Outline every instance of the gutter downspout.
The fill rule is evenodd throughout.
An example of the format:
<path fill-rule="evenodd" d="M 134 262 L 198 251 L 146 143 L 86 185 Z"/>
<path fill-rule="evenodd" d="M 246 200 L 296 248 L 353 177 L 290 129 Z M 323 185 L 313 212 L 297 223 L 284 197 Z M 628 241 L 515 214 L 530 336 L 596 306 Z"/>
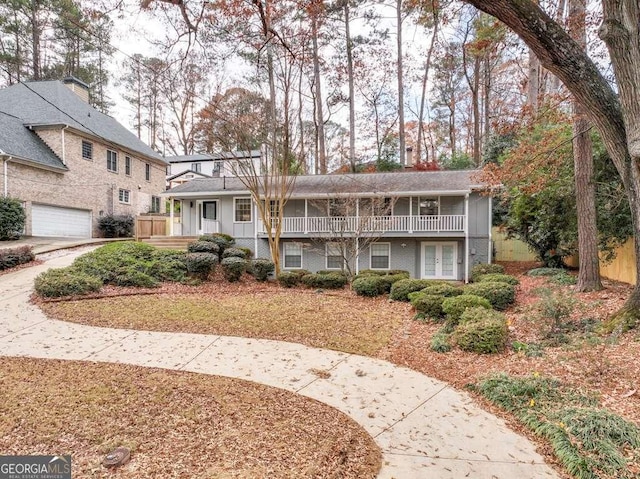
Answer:
<path fill-rule="evenodd" d="M 174 236 L 174 197 L 170 197 L 170 221 L 169 232 L 169 236 L 172 237 Z"/>
<path fill-rule="evenodd" d="M 4 156 L 3 161 L 3 180 L 4 185 L 3 196 L 5 198 L 7 198 L 8 194 L 8 162 L 11 157 Z"/>
<path fill-rule="evenodd" d="M 61 149 L 62 155 L 62 162 L 66 167 L 66 159 L 65 138 L 65 130 L 70 127 L 67 125 L 62 128 L 61 132 L 61 136 L 62 150 Z"/>
<path fill-rule="evenodd" d="M 470 259 L 469 242 L 469 194 L 466 194 L 465 197 L 465 255 L 465 263 L 464 280 L 465 284 L 469 284 L 469 263 Z"/>

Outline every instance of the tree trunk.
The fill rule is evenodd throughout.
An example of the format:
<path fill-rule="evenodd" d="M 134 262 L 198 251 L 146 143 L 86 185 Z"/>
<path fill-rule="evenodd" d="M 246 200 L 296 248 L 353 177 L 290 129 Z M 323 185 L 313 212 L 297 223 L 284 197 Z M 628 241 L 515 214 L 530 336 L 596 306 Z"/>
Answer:
<path fill-rule="evenodd" d="M 40 46 L 41 31 L 38 16 L 38 0 L 31 0 L 31 11 L 32 45 L 32 58 L 33 80 L 37 81 L 41 79 L 41 69 Z"/>
<path fill-rule="evenodd" d="M 576 290 L 582 292 L 598 290 L 602 289 L 599 267 L 595 186 L 593 182 L 594 169 L 592 145 L 589 134 L 590 122 L 585 118 L 583 109 L 574 99 L 573 104 L 573 127 L 574 133 L 573 146 L 578 234 L 579 271 Z M 585 24 L 586 0 L 569 0 L 569 30 L 573 38 L 586 49 L 586 28 Z"/>
<path fill-rule="evenodd" d="M 591 121 L 598 129 L 626 190 L 634 228 L 634 245 L 636 256 L 636 270 L 640 272 L 640 171 L 637 166 L 640 161 L 640 89 L 640 46 L 637 22 L 639 9 L 636 0 L 603 0 L 604 21 L 600 34 L 608 47 L 619 90 L 619 98 L 580 46 L 555 22 L 531 1 L 491 0 L 464 0 L 499 19 L 519 35 L 536 54 L 544 66 L 561 80 L 585 109 Z M 640 316 L 640 282 L 638 282 L 623 308 L 614 319 L 621 329 L 635 326 Z"/>
<path fill-rule="evenodd" d="M 399 161 L 401 165 L 405 166 L 406 156 L 405 121 L 404 120 L 404 95 L 403 72 L 403 61 L 402 38 L 402 0 L 397 0 L 396 4 L 397 36 L 397 71 L 398 93 L 398 115 L 399 123 L 398 127 L 399 139 Z"/>
<path fill-rule="evenodd" d="M 422 86 L 420 104 L 418 119 L 418 128 L 415 157 L 415 161 L 422 161 L 422 153 L 424 129 L 424 113 L 426 98 L 428 78 L 431 64 L 431 60 L 434 47 L 437 36 L 439 23 L 437 14 L 434 13 L 434 28 L 428 50 L 424 68 L 424 74 L 422 80 Z M 427 151 L 427 159 L 430 157 Z"/>
<path fill-rule="evenodd" d="M 349 95 L 349 161 L 352 172 L 355 172 L 355 145 L 356 141 L 355 134 L 355 105 L 353 59 L 352 50 L 352 43 L 350 35 L 350 14 L 349 3 L 347 0 L 344 5 L 345 25 L 346 42 L 347 64 Z"/>
<path fill-rule="evenodd" d="M 314 70 L 315 98 L 315 108 L 317 137 L 318 161 L 320 174 L 327 174 L 327 163 L 324 126 L 323 103 L 321 85 L 320 67 L 318 43 L 318 24 L 317 13 L 313 12 L 311 17 L 312 23 L 313 66 Z"/>
<path fill-rule="evenodd" d="M 530 47 L 528 55 L 529 58 L 528 73 L 527 105 L 531 108 L 532 113 L 538 111 L 538 105 L 540 89 L 540 63 L 534 51 Z"/>
<path fill-rule="evenodd" d="M 481 132 L 480 97 L 479 93 L 480 79 L 480 74 L 481 58 L 477 55 L 474 59 L 474 73 L 472 93 L 473 128 L 473 160 L 476 167 L 479 167 L 481 163 Z"/>

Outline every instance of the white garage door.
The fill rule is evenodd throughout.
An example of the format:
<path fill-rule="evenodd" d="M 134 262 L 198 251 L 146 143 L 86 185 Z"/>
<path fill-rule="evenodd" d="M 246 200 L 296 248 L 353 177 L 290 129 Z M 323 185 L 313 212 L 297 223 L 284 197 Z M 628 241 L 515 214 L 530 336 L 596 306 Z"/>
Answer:
<path fill-rule="evenodd" d="M 32 236 L 39 236 L 68 237 L 81 237 L 86 238 L 91 237 L 91 211 L 45 205 L 32 204 Z"/>

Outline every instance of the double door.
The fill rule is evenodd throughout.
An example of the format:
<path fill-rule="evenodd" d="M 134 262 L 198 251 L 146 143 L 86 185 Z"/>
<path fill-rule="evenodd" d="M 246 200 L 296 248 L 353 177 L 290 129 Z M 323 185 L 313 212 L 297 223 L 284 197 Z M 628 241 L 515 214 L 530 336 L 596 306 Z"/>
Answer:
<path fill-rule="evenodd" d="M 458 263 L 457 259 L 458 247 L 456 242 L 423 242 L 421 250 L 422 265 L 421 274 L 423 279 L 437 279 L 458 280 Z"/>

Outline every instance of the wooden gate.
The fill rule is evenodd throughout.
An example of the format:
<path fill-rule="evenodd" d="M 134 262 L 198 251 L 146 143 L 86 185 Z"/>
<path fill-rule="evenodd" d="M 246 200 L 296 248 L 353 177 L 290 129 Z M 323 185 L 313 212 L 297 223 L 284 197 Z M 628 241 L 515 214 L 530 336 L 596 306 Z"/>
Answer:
<path fill-rule="evenodd" d="M 163 216 L 138 216 L 136 219 L 135 235 L 137 240 L 149 238 L 153 236 L 167 236 L 167 217 Z"/>

